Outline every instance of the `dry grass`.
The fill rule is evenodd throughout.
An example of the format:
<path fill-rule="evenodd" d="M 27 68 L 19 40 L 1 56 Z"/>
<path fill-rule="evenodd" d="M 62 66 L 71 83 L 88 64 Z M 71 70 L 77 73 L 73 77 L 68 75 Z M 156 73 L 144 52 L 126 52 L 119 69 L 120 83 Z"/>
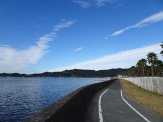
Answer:
<path fill-rule="evenodd" d="M 124 90 L 130 98 L 139 104 L 142 104 L 156 113 L 162 116 L 163 118 L 163 96 L 155 93 L 150 92 L 136 86 L 129 82 L 125 80 L 122 80 L 121 78 L 120 83 L 121 81 L 122 90 Z"/>

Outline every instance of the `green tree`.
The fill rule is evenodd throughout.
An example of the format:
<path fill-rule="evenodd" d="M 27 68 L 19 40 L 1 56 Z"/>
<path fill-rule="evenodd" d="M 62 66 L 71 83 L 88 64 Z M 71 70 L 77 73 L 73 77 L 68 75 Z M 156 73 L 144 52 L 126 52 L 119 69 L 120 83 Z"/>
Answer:
<path fill-rule="evenodd" d="M 146 76 L 149 76 L 151 70 L 150 66 L 146 66 L 146 67 L 145 70 L 146 68 L 145 74 L 146 72 Z"/>
<path fill-rule="evenodd" d="M 145 69 L 147 65 L 146 62 L 147 64 L 147 60 L 145 59 L 140 59 L 137 63 L 136 65 L 138 69 L 140 72 L 141 76 L 144 76 L 145 74 Z"/>
<path fill-rule="evenodd" d="M 157 58 L 157 54 L 156 54 L 152 52 L 150 53 L 148 53 L 147 56 L 147 60 L 150 65 L 151 63 L 151 74 L 153 78 L 154 75 L 154 65 L 156 60 L 159 60 Z"/>
<path fill-rule="evenodd" d="M 155 66 L 155 70 L 157 74 L 157 76 L 160 76 L 161 72 L 162 74 L 163 68 L 163 62 L 160 60 L 156 60 L 154 64 Z"/>
<path fill-rule="evenodd" d="M 141 67 L 140 62 L 137 62 L 136 66 L 137 70 L 137 76 L 141 76 L 142 75 L 141 72 Z"/>
<path fill-rule="evenodd" d="M 135 66 L 131 66 L 133 67 L 129 68 L 128 73 L 129 76 L 135 76 L 136 67 Z"/>

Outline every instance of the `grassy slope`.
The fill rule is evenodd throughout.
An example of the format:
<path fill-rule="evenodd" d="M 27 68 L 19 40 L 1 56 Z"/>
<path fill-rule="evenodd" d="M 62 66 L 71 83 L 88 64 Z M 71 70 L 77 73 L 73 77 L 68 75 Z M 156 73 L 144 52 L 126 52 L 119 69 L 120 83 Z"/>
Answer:
<path fill-rule="evenodd" d="M 163 96 L 155 93 L 150 92 L 136 86 L 129 82 L 125 80 L 121 80 L 123 79 L 119 80 L 121 81 L 122 90 L 124 90 L 130 98 L 139 104 L 142 104 L 156 113 L 162 116 L 163 118 Z"/>

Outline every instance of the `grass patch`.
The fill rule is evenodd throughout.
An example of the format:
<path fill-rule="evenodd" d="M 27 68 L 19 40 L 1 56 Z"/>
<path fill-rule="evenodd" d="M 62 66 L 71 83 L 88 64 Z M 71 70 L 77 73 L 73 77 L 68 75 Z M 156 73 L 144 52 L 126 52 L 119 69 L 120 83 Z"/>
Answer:
<path fill-rule="evenodd" d="M 122 90 L 124 90 L 130 98 L 136 102 L 136 103 L 141 104 L 142 104 L 156 113 L 162 116 L 163 118 L 163 96 L 158 94 L 147 91 L 125 80 L 121 79 L 120 82 L 121 82 L 121 86 Z"/>

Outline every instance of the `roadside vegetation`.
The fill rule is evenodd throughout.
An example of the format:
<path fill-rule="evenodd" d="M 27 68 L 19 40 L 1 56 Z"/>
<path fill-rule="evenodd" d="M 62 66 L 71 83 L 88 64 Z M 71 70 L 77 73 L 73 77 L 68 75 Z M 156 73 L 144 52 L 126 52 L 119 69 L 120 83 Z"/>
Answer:
<path fill-rule="evenodd" d="M 122 90 L 124 90 L 130 98 L 134 101 L 139 104 L 141 104 L 145 106 L 150 109 L 157 114 L 162 116 L 163 118 L 163 96 L 158 94 L 147 91 L 125 80 L 122 79 L 120 80 L 121 84 Z"/>
<path fill-rule="evenodd" d="M 133 77 L 137 77 L 152 76 L 152 77 L 155 76 L 160 77 L 158 76 L 163 76 L 163 61 L 158 59 L 157 54 L 153 52 L 148 53 L 146 56 L 148 57 L 144 58 L 143 58 L 139 60 L 138 61 L 135 66 L 131 66 L 126 72 L 123 72 L 116 75 L 128 76 Z M 163 55 L 163 50 L 159 53 Z M 160 46 L 163 48 L 163 42 Z"/>
<path fill-rule="evenodd" d="M 131 66 L 128 70 L 127 72 L 124 72 L 120 75 L 126 76 L 137 77 L 150 76 L 154 77 L 152 76 L 162 76 L 163 68 L 163 63 L 162 61 L 158 59 L 157 54 L 153 52 L 151 52 L 147 54 L 147 58 L 145 58 L 147 59 L 143 58 L 139 60 L 138 61 L 135 66 Z"/>

